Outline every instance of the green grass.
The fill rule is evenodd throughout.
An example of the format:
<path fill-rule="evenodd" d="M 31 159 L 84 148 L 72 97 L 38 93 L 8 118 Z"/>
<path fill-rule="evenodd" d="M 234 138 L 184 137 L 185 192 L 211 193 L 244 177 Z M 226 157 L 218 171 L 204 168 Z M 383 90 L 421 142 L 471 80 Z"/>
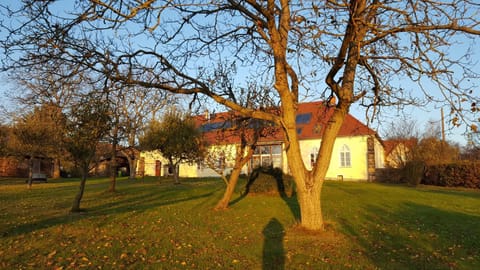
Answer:
<path fill-rule="evenodd" d="M 184 180 L 181 185 L 173 185 L 170 179 L 157 180 L 148 178 L 143 181 L 119 180 L 117 193 L 107 193 L 108 179 L 89 179 L 81 206 L 88 211 L 78 214 L 68 213 L 78 186 L 78 179 L 52 180 L 48 183 L 36 184 L 29 191 L 22 179 L 0 179 L 0 269 L 308 269 L 480 269 L 480 191 L 458 190 L 422 186 L 417 188 L 366 183 L 327 182 L 323 194 L 323 206 L 327 227 L 326 232 L 315 234 L 303 231 L 297 226 L 298 206 L 294 198 L 285 200 L 275 196 L 251 195 L 240 199 L 237 192 L 231 209 L 219 213 L 211 210 L 222 194 L 223 183 L 216 179 Z"/>

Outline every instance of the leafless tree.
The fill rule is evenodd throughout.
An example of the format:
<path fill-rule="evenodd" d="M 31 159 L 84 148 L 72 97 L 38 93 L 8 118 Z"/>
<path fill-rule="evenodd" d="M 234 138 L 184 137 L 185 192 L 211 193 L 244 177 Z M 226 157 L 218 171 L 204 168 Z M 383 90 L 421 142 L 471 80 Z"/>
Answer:
<path fill-rule="evenodd" d="M 116 105 L 121 118 L 119 123 L 122 128 L 123 135 L 119 143 L 119 150 L 128 160 L 130 172 L 129 179 L 136 179 L 136 169 L 139 151 L 138 148 L 138 138 L 145 129 L 150 120 L 158 116 L 168 105 L 177 104 L 176 97 L 164 92 L 154 91 L 147 88 L 135 86 L 123 87 L 121 97 Z"/>
<path fill-rule="evenodd" d="M 136 0 L 114 1 L 91 0 L 76 1 L 75 7 L 66 10 L 54 1 L 27 1 L 18 10 L 3 4 L 3 13 L 12 19 L 3 21 L 2 30 L 8 33 L 1 43 L 6 56 L 2 62 L 4 68 L 10 68 L 41 65 L 50 61 L 61 60 L 101 74 L 112 80 L 128 85 L 135 85 L 197 96 L 203 95 L 245 116 L 270 121 L 282 127 L 287 141 L 286 150 L 290 171 L 295 179 L 301 214 L 301 223 L 306 229 L 317 230 L 324 228 L 320 201 L 322 187 L 332 154 L 334 140 L 352 104 L 358 103 L 365 107 L 368 113 L 375 113 L 384 106 L 437 102 L 451 106 L 452 123 L 457 124 L 471 116 L 465 112 L 477 112 L 478 96 L 473 90 L 478 73 L 473 68 L 475 48 L 480 32 L 479 3 L 469 0 L 432 1 L 426 0 L 399 1 L 357 0 L 298 1 L 278 0 L 172 1 Z M 297 105 L 305 95 L 321 98 L 335 97 L 334 112 L 325 129 L 315 167 L 309 171 L 304 165 L 296 132 L 295 116 Z M 271 91 L 264 93 L 277 101 L 281 111 L 279 115 L 239 104 L 235 98 L 242 94 L 215 87 L 215 63 L 231 64 L 235 62 L 242 73 L 270 84 Z M 318 88 L 319 80 L 325 80 L 327 87 Z M 404 86 L 407 81 L 417 84 L 415 88 Z M 449 53 L 454 48 L 458 53 Z"/>

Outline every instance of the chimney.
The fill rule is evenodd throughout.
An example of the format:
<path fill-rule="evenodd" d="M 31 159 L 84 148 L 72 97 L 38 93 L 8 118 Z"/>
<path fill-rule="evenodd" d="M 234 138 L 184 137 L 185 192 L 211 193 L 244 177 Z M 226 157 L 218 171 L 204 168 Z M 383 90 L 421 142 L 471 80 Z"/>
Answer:
<path fill-rule="evenodd" d="M 210 120 L 210 115 L 208 109 L 205 109 L 204 114 L 205 120 L 208 120 L 206 121 Z"/>
<path fill-rule="evenodd" d="M 336 99 L 335 95 L 332 95 L 328 100 L 328 105 L 329 107 L 333 107 L 336 106 Z"/>

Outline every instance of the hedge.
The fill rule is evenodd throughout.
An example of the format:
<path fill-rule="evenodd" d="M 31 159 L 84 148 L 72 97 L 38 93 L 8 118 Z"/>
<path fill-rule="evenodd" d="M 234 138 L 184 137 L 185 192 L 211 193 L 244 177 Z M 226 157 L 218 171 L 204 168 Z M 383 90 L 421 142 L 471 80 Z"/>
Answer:
<path fill-rule="evenodd" d="M 406 168 L 398 169 L 389 168 L 383 169 L 378 169 L 376 177 L 377 182 L 388 183 L 408 183 L 412 185 L 420 184 L 453 187 L 480 188 L 480 162 L 466 162 L 464 161 L 455 163 L 434 165 L 425 166 L 420 162 L 415 162 L 407 163 Z"/>
<path fill-rule="evenodd" d="M 428 166 L 424 175 L 422 184 L 452 187 L 480 188 L 480 167 L 478 163 L 474 162 L 461 162 L 459 163 L 445 164 Z"/>
<path fill-rule="evenodd" d="M 278 194 L 282 196 L 291 196 L 293 192 L 293 179 L 290 175 L 284 174 L 280 168 L 274 168 L 270 166 L 266 167 L 259 167 L 253 170 L 249 177 L 247 184 L 246 184 L 244 194 L 252 193 L 273 194 Z"/>

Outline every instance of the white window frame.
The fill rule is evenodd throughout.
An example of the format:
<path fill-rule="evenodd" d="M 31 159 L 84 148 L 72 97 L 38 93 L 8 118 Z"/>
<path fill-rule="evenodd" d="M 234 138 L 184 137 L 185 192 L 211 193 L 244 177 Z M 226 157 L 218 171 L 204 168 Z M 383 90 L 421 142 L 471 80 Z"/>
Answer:
<path fill-rule="evenodd" d="M 349 147 L 345 144 L 341 147 L 339 155 L 340 161 L 340 167 L 343 168 L 351 168 L 351 152 Z"/>

